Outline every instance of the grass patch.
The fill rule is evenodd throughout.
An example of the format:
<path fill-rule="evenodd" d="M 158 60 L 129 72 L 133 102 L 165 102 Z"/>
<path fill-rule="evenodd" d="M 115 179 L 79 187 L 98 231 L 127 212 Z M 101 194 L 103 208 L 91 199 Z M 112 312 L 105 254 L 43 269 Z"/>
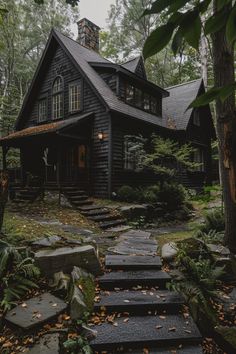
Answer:
<path fill-rule="evenodd" d="M 162 246 L 166 243 L 173 242 L 177 242 L 185 240 L 191 238 L 193 235 L 193 231 L 190 230 L 186 231 L 182 231 L 171 233 L 155 236 L 158 243 L 158 252 L 160 252 L 162 248 Z"/>

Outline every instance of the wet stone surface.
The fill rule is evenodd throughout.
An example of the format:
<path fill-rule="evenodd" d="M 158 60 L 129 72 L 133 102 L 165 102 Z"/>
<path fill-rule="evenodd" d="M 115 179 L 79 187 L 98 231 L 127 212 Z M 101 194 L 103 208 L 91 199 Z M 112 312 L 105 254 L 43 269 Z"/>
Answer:
<path fill-rule="evenodd" d="M 43 336 L 39 339 L 39 343 L 36 343 L 32 349 L 27 353 L 32 354 L 59 354 L 60 352 L 59 338 L 59 334 L 58 333 L 55 333 L 51 334 L 47 334 Z"/>
<path fill-rule="evenodd" d="M 66 310 L 67 306 L 65 302 L 49 293 L 45 293 L 41 295 L 28 300 L 24 303 L 15 307 L 7 313 L 6 317 L 6 321 L 25 330 L 28 330 L 41 325 L 46 322 L 56 317 L 57 315 Z"/>

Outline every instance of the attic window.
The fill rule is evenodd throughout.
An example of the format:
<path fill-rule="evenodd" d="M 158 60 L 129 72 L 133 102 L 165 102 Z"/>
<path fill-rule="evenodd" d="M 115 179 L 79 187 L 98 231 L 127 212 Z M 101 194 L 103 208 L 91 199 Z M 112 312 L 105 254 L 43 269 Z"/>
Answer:
<path fill-rule="evenodd" d="M 151 96 L 150 99 L 150 109 L 151 113 L 152 113 L 156 114 L 157 112 L 157 99 L 155 97 Z"/>
<path fill-rule="evenodd" d="M 69 112 L 72 113 L 79 111 L 81 108 L 81 82 L 79 81 L 77 81 L 70 84 L 69 85 Z"/>
<path fill-rule="evenodd" d="M 55 80 L 54 81 L 52 89 L 52 119 L 54 119 L 54 120 L 62 118 L 63 114 L 63 80 L 61 76 L 57 76 Z"/>

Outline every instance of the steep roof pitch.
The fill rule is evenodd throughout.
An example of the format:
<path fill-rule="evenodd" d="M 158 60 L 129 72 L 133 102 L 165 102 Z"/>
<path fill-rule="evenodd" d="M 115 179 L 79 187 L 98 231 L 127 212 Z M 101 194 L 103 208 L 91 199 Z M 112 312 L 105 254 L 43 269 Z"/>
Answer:
<path fill-rule="evenodd" d="M 187 109 L 190 104 L 198 95 L 201 88 L 205 88 L 202 79 L 198 79 L 193 81 L 171 87 L 167 88 L 170 94 L 170 96 L 163 99 L 163 117 L 166 122 L 174 122 L 175 129 L 180 130 L 186 130 L 192 113 L 193 109 Z"/>
<path fill-rule="evenodd" d="M 135 73 L 140 76 L 140 69 L 141 71 L 141 76 L 145 78 L 146 78 L 146 73 L 142 56 L 138 56 L 138 57 L 132 59 L 122 64 L 121 65 L 121 66 L 130 71 L 134 73 Z"/>
<path fill-rule="evenodd" d="M 125 116 L 129 116 L 152 124 L 165 127 L 165 121 L 160 117 L 143 111 L 137 108 L 131 106 L 120 100 L 95 70 L 90 63 L 94 62 L 107 63 L 111 63 L 94 51 L 86 48 L 82 46 L 77 42 L 69 38 L 58 31 L 54 29 L 52 31 L 41 61 L 37 70 L 30 89 L 31 90 L 34 84 L 34 81 L 40 73 L 40 66 L 46 56 L 47 49 L 50 45 L 50 40 L 55 39 L 62 47 L 75 65 L 89 83 L 90 85 L 101 100 L 109 110 L 120 113 Z M 23 112 L 30 94 L 30 91 L 25 100 L 16 125 L 17 128 L 23 115 Z"/>

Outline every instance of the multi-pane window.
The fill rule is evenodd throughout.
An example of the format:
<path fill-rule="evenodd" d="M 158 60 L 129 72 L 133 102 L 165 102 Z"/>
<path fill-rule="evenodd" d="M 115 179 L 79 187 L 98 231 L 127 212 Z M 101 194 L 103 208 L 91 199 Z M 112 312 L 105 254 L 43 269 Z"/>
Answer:
<path fill-rule="evenodd" d="M 205 172 L 204 171 L 204 153 L 202 149 L 200 148 L 196 148 L 193 153 L 193 162 L 194 162 L 198 165 L 195 167 L 195 171 Z"/>
<path fill-rule="evenodd" d="M 47 120 L 47 99 L 45 98 L 43 99 L 41 99 L 38 103 L 38 121 L 41 122 Z"/>
<path fill-rule="evenodd" d="M 80 81 L 76 81 L 78 82 L 71 83 L 69 86 L 69 111 L 72 113 L 80 110 L 81 108 L 81 85 Z"/>
<path fill-rule="evenodd" d="M 63 81 L 61 77 L 59 75 L 55 80 L 53 85 L 52 92 L 52 119 L 57 119 L 62 118 L 63 114 Z"/>
<path fill-rule="evenodd" d="M 129 136 L 125 136 L 124 139 L 124 169 L 131 170 L 136 170 L 138 167 L 140 159 L 139 158 L 139 150 L 137 145 Z"/>
<path fill-rule="evenodd" d="M 126 102 L 132 104 L 134 103 L 134 87 L 132 85 L 128 84 L 127 83 L 126 90 Z"/>
<path fill-rule="evenodd" d="M 148 111 L 150 110 L 150 95 L 146 93 L 144 93 L 144 103 L 143 108 Z"/>
<path fill-rule="evenodd" d="M 155 114 L 157 113 L 157 101 L 155 97 L 151 96 L 150 99 L 150 111 Z"/>
<path fill-rule="evenodd" d="M 141 90 L 137 88 L 135 88 L 135 105 L 138 107 L 143 108 L 143 95 L 142 90 Z"/>

